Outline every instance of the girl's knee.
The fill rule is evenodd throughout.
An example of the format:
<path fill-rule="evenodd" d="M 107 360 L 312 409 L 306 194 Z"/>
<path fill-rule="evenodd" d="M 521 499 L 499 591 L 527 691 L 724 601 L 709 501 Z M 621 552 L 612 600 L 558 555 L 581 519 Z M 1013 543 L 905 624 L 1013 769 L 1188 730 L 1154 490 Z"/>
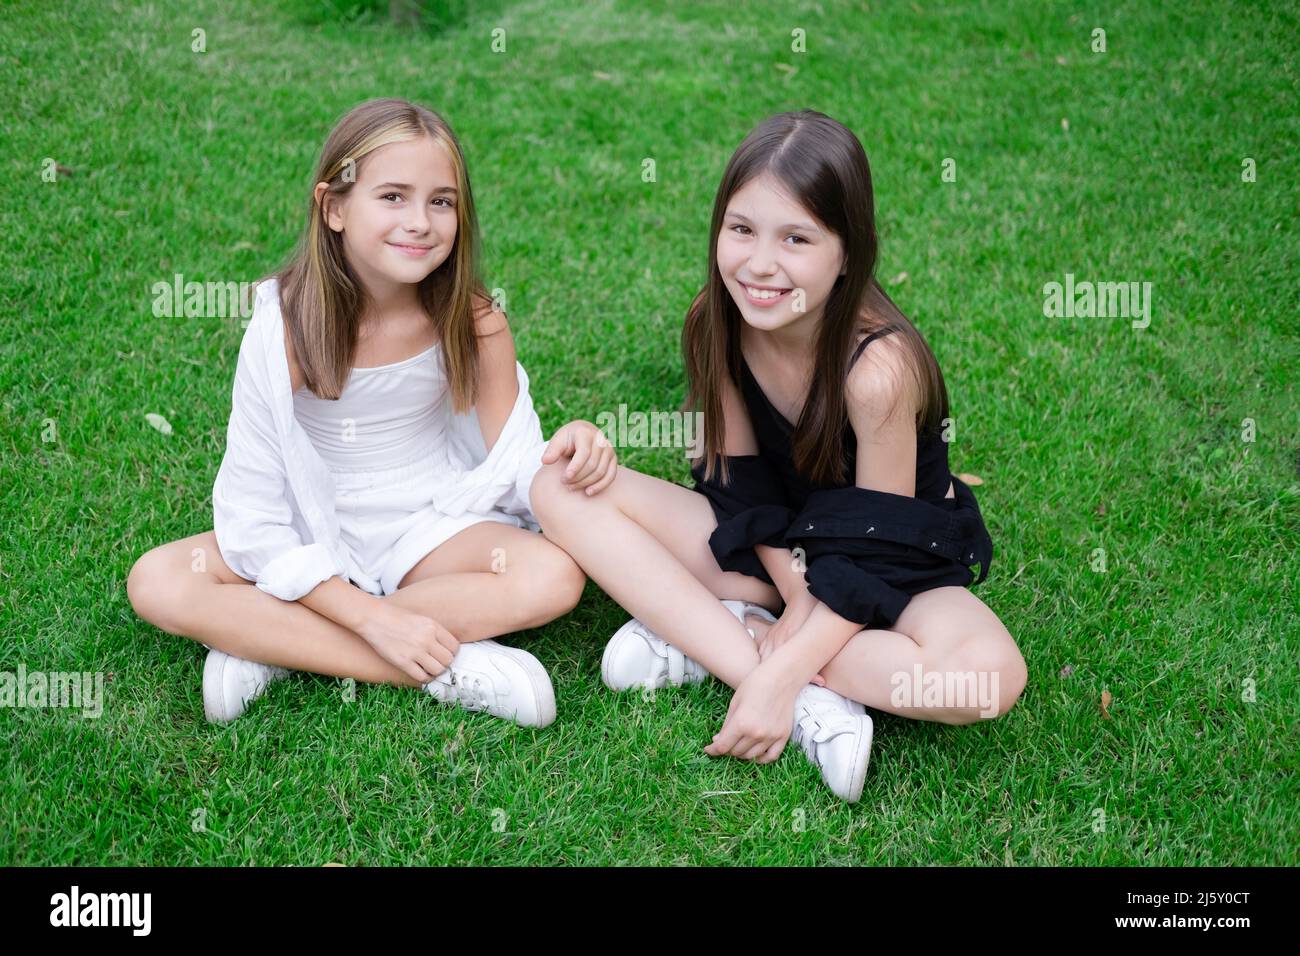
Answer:
<path fill-rule="evenodd" d="M 516 570 L 516 580 L 520 602 L 531 611 L 532 626 L 539 626 L 572 611 L 581 600 L 587 579 L 585 573 L 567 552 L 545 539 L 538 541 L 538 546 Z"/>
<path fill-rule="evenodd" d="M 564 481 L 564 471 L 569 462 L 563 459 L 554 463 L 543 465 L 535 475 L 530 488 L 530 504 L 545 532 L 554 528 L 556 524 L 579 510 L 609 506 L 614 501 L 613 486 L 609 487 L 594 495 L 587 495 L 584 489 L 574 487 Z"/>
<path fill-rule="evenodd" d="M 562 459 L 559 461 L 543 465 L 535 474 L 531 487 L 533 496 L 540 492 L 549 502 L 555 499 L 564 500 L 572 491 L 571 485 L 564 480 L 565 470 L 568 464 L 567 460 Z"/>
<path fill-rule="evenodd" d="M 936 669 L 945 678 L 945 687 L 961 688 L 960 700 L 945 701 L 954 705 L 953 723 L 967 724 L 1005 715 L 1018 701 L 1027 683 L 1027 668 L 1022 655 L 1008 635 L 1001 634 L 993 637 L 971 637 L 956 646 Z"/>
<path fill-rule="evenodd" d="M 529 493 L 531 509 L 545 530 L 554 519 L 569 490 L 563 483 L 563 469 L 567 463 L 562 460 L 551 464 L 543 465 L 534 476 Z"/>
<path fill-rule="evenodd" d="M 549 575 L 554 595 L 551 610 L 556 617 L 570 612 L 576 608 L 584 593 L 587 577 L 583 570 L 569 554 L 558 547 L 552 546 L 553 553 L 549 559 L 551 566 Z"/>
<path fill-rule="evenodd" d="M 138 616 L 165 631 L 176 633 L 180 626 L 178 611 L 184 603 L 180 598 L 182 587 L 176 578 L 177 573 L 166 545 L 149 550 L 135 562 L 128 575 L 126 585 L 129 602 Z"/>

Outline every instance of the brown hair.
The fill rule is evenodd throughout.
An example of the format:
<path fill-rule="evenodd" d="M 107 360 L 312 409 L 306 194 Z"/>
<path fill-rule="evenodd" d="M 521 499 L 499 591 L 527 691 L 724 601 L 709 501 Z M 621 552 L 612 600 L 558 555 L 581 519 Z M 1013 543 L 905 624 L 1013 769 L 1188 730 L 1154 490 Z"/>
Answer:
<path fill-rule="evenodd" d="M 366 156 L 380 146 L 427 136 L 446 148 L 455 171 L 457 234 L 447 260 L 419 283 L 418 299 L 437 331 L 455 412 L 463 412 L 475 403 L 478 385 L 478 351 L 474 317 L 476 304 L 488 300 L 478 269 L 480 243 L 477 219 L 463 154 L 452 128 L 433 111 L 402 99 L 384 98 L 360 103 L 339 120 L 326 140 L 313 179 L 306 226 L 289 264 L 277 272 L 282 312 L 306 386 L 320 398 L 338 399 L 351 372 L 366 293 L 344 256 L 342 235 L 329 228 L 324 215 L 324 197 L 319 205 L 314 198 L 315 183 L 328 182 L 327 196 L 346 197 L 354 187 Z"/>
<path fill-rule="evenodd" d="M 919 386 L 922 404 L 917 414 L 917 430 L 935 428 L 948 413 L 948 399 L 942 375 L 929 346 L 874 279 L 877 253 L 873 192 L 867 156 L 858 138 L 839 122 L 817 111 L 805 110 L 774 115 L 760 123 L 737 148 L 725 169 L 715 200 L 709 238 L 707 279 L 688 311 L 681 339 L 689 387 L 684 407 L 703 411 L 706 423 L 704 443 L 706 480 L 720 464 L 724 483 L 727 479 L 721 388 L 724 377 L 740 382 L 740 331 L 743 319 L 722 279 L 717 266 L 717 242 L 729 201 L 748 181 L 765 172 L 771 172 L 818 221 L 841 239 L 846 272 L 837 278 L 825 304 L 816 337 L 814 366 L 806 402 L 793 434 L 793 460 L 799 472 L 819 484 L 842 484 L 847 476 L 842 436 L 848 420 L 843 386 L 856 333 L 891 328 L 904 345 L 907 363 Z"/>

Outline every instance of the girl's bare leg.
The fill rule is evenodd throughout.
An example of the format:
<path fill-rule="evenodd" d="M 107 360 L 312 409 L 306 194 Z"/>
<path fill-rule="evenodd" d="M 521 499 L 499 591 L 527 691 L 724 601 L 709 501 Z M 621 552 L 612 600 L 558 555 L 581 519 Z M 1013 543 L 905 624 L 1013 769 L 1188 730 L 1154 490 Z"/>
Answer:
<path fill-rule="evenodd" d="M 941 587 L 914 595 L 891 630 L 860 631 L 822 671 L 828 686 L 853 699 L 893 714 L 951 724 L 967 724 L 1005 714 L 1015 703 L 1027 683 L 1027 668 L 1015 641 L 994 612 L 966 587 Z M 922 699 L 928 687 L 944 687 L 938 703 Z"/>
<path fill-rule="evenodd" d="M 757 579 L 719 569 L 707 542 L 717 523 L 707 499 L 690 489 L 621 467 L 613 484 L 592 498 L 561 484 L 562 464 L 544 466 L 533 481 L 531 502 L 546 535 L 561 545 L 616 602 L 734 689 L 759 662 L 754 643 L 717 598 L 747 600 L 776 611 L 781 602 L 776 589 Z M 946 587 L 915 595 L 891 630 L 861 631 L 820 671 L 831 689 L 874 708 L 916 719 L 965 724 L 1011 707 L 1025 685 L 1025 666 L 1016 645 L 994 613 L 966 588 Z M 996 701 L 964 707 L 948 699 L 937 706 L 926 705 L 921 688 L 900 703 L 895 691 L 914 679 L 918 664 L 923 676 L 932 672 L 984 674 L 984 687 L 992 689 L 996 675 Z M 751 625 L 760 638 L 768 625 L 755 619 Z"/>
<path fill-rule="evenodd" d="M 587 577 L 572 558 L 540 534 L 497 522 L 483 521 L 465 529 L 428 554 L 408 572 L 387 600 L 440 621 L 461 643 L 479 640 L 547 624 L 572 610 L 581 598 Z"/>
<path fill-rule="evenodd" d="M 221 556 L 214 534 L 210 531 L 155 548 L 136 561 L 127 582 L 130 601 L 138 614 L 163 630 L 201 642 L 235 656 L 278 666 L 373 683 L 418 686 L 418 682 L 386 661 L 363 638 L 297 602 L 285 602 L 258 589 L 229 569 Z M 482 522 L 463 530 L 425 557 L 408 573 L 395 593 L 382 598 L 435 618 L 463 643 L 540 625 L 572 609 L 580 597 L 585 578 L 570 558 L 539 535 L 495 522 Z M 504 553 L 505 567 L 494 573 L 493 560 Z"/>
<path fill-rule="evenodd" d="M 562 547 L 610 597 L 675 647 L 702 664 L 711 673 L 735 688 L 759 662 L 755 644 L 737 618 L 719 603 L 719 598 L 749 601 L 775 610 L 781 606 L 778 590 L 758 579 L 720 569 L 707 544 L 717 522 L 706 498 L 693 490 L 621 467 L 611 485 L 593 497 L 563 485 L 562 471 L 567 461 L 543 466 L 534 479 L 531 491 L 532 506 L 547 537 Z"/>
<path fill-rule="evenodd" d="M 1003 714 L 1013 706 L 1027 682 L 1026 666 L 1016 644 L 999 619 L 978 597 L 964 587 L 942 587 L 914 595 L 892 629 L 860 630 L 820 672 L 830 689 L 873 708 L 913 719 L 965 725 Z M 936 681 L 948 689 L 936 703 L 925 694 L 927 681 Z M 760 639 L 768 626 L 761 622 L 754 630 Z"/>

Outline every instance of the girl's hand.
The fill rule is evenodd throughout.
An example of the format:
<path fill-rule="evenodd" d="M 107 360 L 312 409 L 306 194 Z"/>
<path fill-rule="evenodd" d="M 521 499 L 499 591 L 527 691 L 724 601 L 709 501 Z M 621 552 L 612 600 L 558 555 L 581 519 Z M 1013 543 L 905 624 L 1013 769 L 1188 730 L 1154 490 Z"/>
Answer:
<path fill-rule="evenodd" d="M 459 649 L 459 641 L 445 628 L 433 619 L 379 599 L 358 633 L 387 661 L 414 679 L 426 684 L 445 670 Z"/>
<path fill-rule="evenodd" d="M 771 667 L 759 664 L 746 678 L 733 695 L 724 724 L 704 751 L 711 756 L 731 756 L 765 765 L 780 757 L 792 730 L 795 700 L 799 688 L 790 686 L 785 676 Z"/>
<path fill-rule="evenodd" d="M 761 663 L 767 660 L 770 655 L 798 632 L 819 602 L 804 587 L 786 606 L 784 611 L 776 624 L 771 626 L 759 641 L 757 647 Z M 825 682 L 821 675 L 817 673 L 810 682 L 825 687 Z"/>
<path fill-rule="evenodd" d="M 550 464 L 564 457 L 572 458 L 564 473 L 564 482 L 574 490 L 585 489 L 586 494 L 593 495 L 607 487 L 617 475 L 617 457 L 613 447 L 603 432 L 590 422 L 575 420 L 560 428 L 552 437 L 542 457 L 542 464 Z"/>

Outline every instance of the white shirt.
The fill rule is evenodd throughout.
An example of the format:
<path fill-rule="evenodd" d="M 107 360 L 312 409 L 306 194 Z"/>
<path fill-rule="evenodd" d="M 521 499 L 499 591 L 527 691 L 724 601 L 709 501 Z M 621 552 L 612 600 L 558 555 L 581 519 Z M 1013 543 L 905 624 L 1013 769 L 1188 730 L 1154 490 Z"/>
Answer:
<path fill-rule="evenodd" d="M 297 600 L 334 575 L 347 578 L 347 550 L 340 537 L 332 473 L 295 417 L 277 280 L 274 276 L 258 285 L 253 315 L 241 343 L 233 388 L 226 450 L 213 487 L 214 530 L 223 560 L 235 573 L 282 600 Z M 447 416 L 449 471 L 429 476 L 432 500 L 444 514 L 482 513 L 495 509 L 521 516 L 532 531 L 540 529 L 530 505 L 529 491 L 546 445 L 529 391 L 527 373 L 516 361 L 518 396 L 502 431 L 488 454 L 475 410 Z M 356 582 L 374 593 L 373 582 Z"/>

